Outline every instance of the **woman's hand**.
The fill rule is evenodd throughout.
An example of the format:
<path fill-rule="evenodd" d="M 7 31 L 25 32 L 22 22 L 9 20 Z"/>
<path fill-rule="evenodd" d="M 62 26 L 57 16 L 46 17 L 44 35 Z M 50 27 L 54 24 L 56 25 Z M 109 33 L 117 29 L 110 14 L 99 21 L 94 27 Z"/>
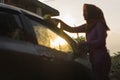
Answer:
<path fill-rule="evenodd" d="M 56 19 L 51 18 L 51 15 L 45 15 L 44 17 L 44 21 L 45 20 L 50 23 L 55 25 L 56 27 L 58 25 L 59 21 Z"/>
<path fill-rule="evenodd" d="M 61 22 L 61 20 L 56 18 L 52 18 L 53 21 L 57 22 Z"/>
<path fill-rule="evenodd" d="M 63 29 L 64 23 L 64 22 L 59 19 L 55 18 L 50 19 L 55 23 L 60 23 L 60 28 Z"/>

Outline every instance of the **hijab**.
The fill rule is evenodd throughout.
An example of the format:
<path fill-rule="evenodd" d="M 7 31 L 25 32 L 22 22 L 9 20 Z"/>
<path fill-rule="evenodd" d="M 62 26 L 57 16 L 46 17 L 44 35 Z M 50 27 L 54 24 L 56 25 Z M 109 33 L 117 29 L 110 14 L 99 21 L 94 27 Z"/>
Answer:
<path fill-rule="evenodd" d="M 105 27 L 106 31 L 110 29 L 108 27 L 105 20 L 104 15 L 101 9 L 94 5 L 90 4 L 84 4 L 83 9 L 83 14 L 84 18 L 86 21 L 86 32 L 89 32 L 94 28 L 98 21 L 100 21 Z"/>

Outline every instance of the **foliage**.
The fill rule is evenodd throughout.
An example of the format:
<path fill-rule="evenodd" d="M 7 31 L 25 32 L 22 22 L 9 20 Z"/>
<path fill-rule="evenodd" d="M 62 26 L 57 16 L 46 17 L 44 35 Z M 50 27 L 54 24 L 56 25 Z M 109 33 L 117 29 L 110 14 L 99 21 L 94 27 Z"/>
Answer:
<path fill-rule="evenodd" d="M 119 74 L 120 76 L 120 52 L 114 53 L 115 55 L 116 56 L 112 56 L 111 59 L 112 63 L 111 68 L 111 76 L 117 77 L 119 80 L 120 78 Z"/>
<path fill-rule="evenodd" d="M 83 58 L 87 57 L 88 47 L 85 41 L 85 37 L 84 36 L 80 36 L 76 38 L 75 37 L 75 41 L 76 41 L 78 46 L 79 52 L 77 55 L 77 57 L 85 57 Z"/>
<path fill-rule="evenodd" d="M 75 37 L 75 41 L 77 41 L 77 43 L 82 42 L 80 41 L 85 41 L 85 37 L 84 36 L 80 36 L 76 38 Z"/>

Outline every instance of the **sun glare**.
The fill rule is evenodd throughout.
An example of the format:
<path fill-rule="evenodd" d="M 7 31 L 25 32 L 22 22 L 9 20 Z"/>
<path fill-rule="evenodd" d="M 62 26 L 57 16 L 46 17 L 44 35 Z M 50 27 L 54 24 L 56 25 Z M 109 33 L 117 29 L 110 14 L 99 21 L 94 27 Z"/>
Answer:
<path fill-rule="evenodd" d="M 66 45 L 66 41 L 63 39 L 59 37 L 57 37 L 53 40 L 50 40 L 50 44 L 52 45 L 49 45 L 53 48 L 55 48 L 59 49 L 61 45 L 62 46 Z"/>

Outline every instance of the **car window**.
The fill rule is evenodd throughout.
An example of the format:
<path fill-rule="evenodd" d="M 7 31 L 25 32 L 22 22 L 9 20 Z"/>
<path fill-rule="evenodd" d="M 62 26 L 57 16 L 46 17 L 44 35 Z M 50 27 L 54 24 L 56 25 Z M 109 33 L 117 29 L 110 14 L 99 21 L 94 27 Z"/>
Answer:
<path fill-rule="evenodd" d="M 0 37 L 8 37 L 13 39 L 22 40 L 20 39 L 24 40 L 23 37 L 24 37 L 22 29 L 22 26 L 20 22 L 19 18 L 17 14 L 15 14 L 4 12 L 0 12 Z"/>
<path fill-rule="evenodd" d="M 52 48 L 58 50 L 65 52 L 73 52 L 72 47 L 62 38 L 50 29 L 47 27 L 43 25 L 42 25 L 40 21 L 36 21 L 35 19 L 31 19 L 29 16 L 29 19 L 31 23 L 33 26 L 33 28 L 37 38 L 38 44 L 41 45 Z"/>

